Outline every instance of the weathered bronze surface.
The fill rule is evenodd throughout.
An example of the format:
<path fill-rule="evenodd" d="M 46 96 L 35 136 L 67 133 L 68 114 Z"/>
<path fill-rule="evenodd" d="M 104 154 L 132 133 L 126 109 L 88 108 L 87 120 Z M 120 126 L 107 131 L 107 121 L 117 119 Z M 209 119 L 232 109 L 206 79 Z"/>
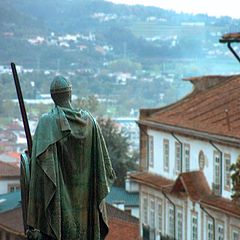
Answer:
<path fill-rule="evenodd" d="M 109 192 L 111 186 L 115 178 L 115 174 L 112 168 L 105 142 L 98 124 L 91 114 L 84 110 L 76 110 L 71 107 L 71 87 L 64 77 L 56 77 L 51 86 L 51 94 L 55 104 L 55 108 L 48 113 L 44 114 L 40 119 L 33 140 L 33 145 L 30 166 L 30 173 L 29 196 L 27 214 L 27 224 L 38 231 L 28 231 L 29 239 L 51 239 L 78 240 L 104 239 L 108 232 L 107 218 L 104 199 Z"/>

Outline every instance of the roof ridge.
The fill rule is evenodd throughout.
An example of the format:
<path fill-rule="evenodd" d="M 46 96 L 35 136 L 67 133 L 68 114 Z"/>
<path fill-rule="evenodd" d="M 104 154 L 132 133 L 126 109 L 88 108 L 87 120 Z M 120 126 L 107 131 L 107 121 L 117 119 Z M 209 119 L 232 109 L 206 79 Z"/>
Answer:
<path fill-rule="evenodd" d="M 193 85 L 193 89 L 187 94 L 182 98 L 181 99 L 162 107 L 151 109 L 151 110 L 155 111 L 149 115 L 153 116 L 156 114 L 158 114 L 166 109 L 170 110 L 172 108 L 176 106 L 181 104 L 189 98 L 193 97 L 194 95 L 201 94 L 205 94 L 211 90 L 215 89 L 216 88 L 220 87 L 225 84 L 226 84 L 230 81 L 234 80 L 235 78 L 240 77 L 240 74 L 236 74 L 238 75 L 228 75 L 222 77 L 230 78 L 226 80 L 213 86 L 201 91 L 198 90 L 194 88 L 194 83 Z M 206 78 L 209 77 L 214 76 L 218 76 L 216 75 L 207 75 Z M 142 109 L 144 111 L 150 110 L 148 109 Z M 141 109 L 139 110 L 141 111 Z"/>
<path fill-rule="evenodd" d="M 0 160 L 0 163 L 2 163 L 16 169 L 18 169 L 20 168 L 14 165 L 9 162 L 7 162 Z"/>
<path fill-rule="evenodd" d="M 140 117 L 139 123 L 145 120 L 154 123 L 164 124 L 169 127 L 169 131 L 172 130 L 171 125 L 183 129 L 191 129 L 200 132 L 204 132 L 220 136 L 227 136 L 233 138 L 239 138 L 240 130 L 233 130 L 240 125 L 240 119 L 237 121 L 231 121 L 233 114 L 238 115 L 240 114 L 239 101 L 238 93 L 240 89 L 240 75 L 231 75 L 227 80 L 222 82 L 203 91 L 198 91 L 194 90 L 183 98 L 176 102 L 154 111 L 153 112 L 149 111 L 148 114 L 142 115 Z"/>

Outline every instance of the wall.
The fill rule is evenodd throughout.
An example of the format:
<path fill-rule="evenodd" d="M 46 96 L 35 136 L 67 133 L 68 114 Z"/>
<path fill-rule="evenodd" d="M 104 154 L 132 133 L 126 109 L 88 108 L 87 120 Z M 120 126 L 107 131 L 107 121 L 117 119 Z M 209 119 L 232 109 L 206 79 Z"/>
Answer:
<path fill-rule="evenodd" d="M 0 194 L 4 194 L 8 192 L 8 184 L 20 184 L 20 180 L 18 179 L 13 180 L 11 179 L 6 179 L 8 180 L 4 179 L 0 179 Z"/>
<path fill-rule="evenodd" d="M 154 167 L 149 166 L 149 172 L 153 173 L 158 174 L 164 177 L 175 180 L 179 173 L 176 172 L 175 163 L 175 145 L 176 139 L 169 133 L 157 131 L 148 128 L 148 135 L 153 136 L 154 140 Z M 217 150 L 207 141 L 204 141 L 183 136 L 179 135 L 175 136 L 181 141 L 179 142 L 190 144 L 190 171 L 198 170 L 200 169 L 199 164 L 199 155 L 200 151 L 203 151 L 205 158 L 205 166 L 203 170 L 208 182 L 209 186 L 212 187 L 213 179 L 213 169 L 214 165 L 213 160 L 213 152 Z M 221 145 L 219 144 L 215 144 L 223 153 L 227 153 L 231 155 L 231 163 L 235 162 L 240 154 L 240 149 L 235 148 Z M 169 139 L 169 171 L 167 172 L 163 170 L 163 139 Z M 227 198 L 231 198 L 231 190 L 224 190 L 224 159 L 223 157 L 222 166 L 222 196 Z"/>
<path fill-rule="evenodd" d="M 192 202 L 189 198 L 184 198 L 180 199 L 173 196 L 174 195 L 167 194 L 171 201 L 173 201 L 176 207 L 176 212 L 181 211 L 183 215 L 182 224 L 182 239 L 187 240 L 192 240 L 192 216 L 194 213 L 197 217 L 198 221 L 197 220 L 198 238 L 196 239 L 207 240 L 207 227 L 209 215 L 201 209 L 200 204 L 196 202 Z M 162 200 L 162 214 L 163 218 L 162 223 L 162 233 L 164 236 L 169 235 L 169 231 L 168 226 L 169 226 L 168 211 L 169 207 L 171 207 L 171 203 L 167 199 L 162 193 L 162 192 L 152 188 L 142 185 L 141 184 L 140 191 L 140 221 L 141 237 L 142 235 L 143 213 L 143 198 L 148 198 L 148 225 L 150 225 L 150 199 L 155 199 L 155 230 L 156 236 L 158 235 L 157 222 L 157 200 Z M 234 217 L 218 211 L 208 208 L 204 209 L 215 218 L 215 239 L 218 239 L 217 231 L 218 229 L 218 224 L 223 224 L 224 230 L 224 239 L 232 239 L 233 231 L 237 232 L 240 238 L 240 219 Z M 177 216 L 175 219 L 176 227 L 177 229 Z"/>

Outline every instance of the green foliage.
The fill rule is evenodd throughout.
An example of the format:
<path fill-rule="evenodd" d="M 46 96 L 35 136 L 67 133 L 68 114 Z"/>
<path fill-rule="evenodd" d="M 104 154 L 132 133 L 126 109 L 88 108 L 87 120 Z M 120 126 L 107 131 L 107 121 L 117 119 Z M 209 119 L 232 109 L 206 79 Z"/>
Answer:
<path fill-rule="evenodd" d="M 3 101 L 0 111 L 1 116 L 4 116 L 10 118 L 20 118 L 20 112 L 18 104 L 13 102 L 10 100 L 6 100 L 4 101 Z"/>
<path fill-rule="evenodd" d="M 99 102 L 95 96 L 87 96 L 89 97 L 85 98 L 78 99 L 74 102 L 73 103 L 74 108 L 81 108 L 87 110 L 93 114 L 93 115 L 97 115 L 99 116 L 103 115 L 104 111 L 101 104 Z"/>
<path fill-rule="evenodd" d="M 140 63 L 131 61 L 130 59 L 118 59 L 120 60 L 115 60 L 109 63 L 108 70 L 111 72 L 122 72 L 135 73 L 137 71 L 141 70 L 142 67 Z"/>
<path fill-rule="evenodd" d="M 230 170 L 233 172 L 231 176 L 232 182 L 233 187 L 232 188 L 233 193 L 232 197 L 236 202 L 240 204 L 240 156 L 239 156 L 235 164 L 232 164 Z"/>
<path fill-rule="evenodd" d="M 137 166 L 136 165 L 136 159 L 137 155 L 135 154 L 131 154 L 129 150 L 129 138 L 125 135 L 123 130 L 119 131 L 118 127 L 117 127 L 115 122 L 110 119 L 106 119 L 100 118 L 99 117 L 98 122 L 102 130 L 103 136 L 104 136 L 109 153 L 112 164 L 117 176 L 115 183 L 116 186 L 124 186 L 125 178 L 127 171 L 136 170 Z"/>

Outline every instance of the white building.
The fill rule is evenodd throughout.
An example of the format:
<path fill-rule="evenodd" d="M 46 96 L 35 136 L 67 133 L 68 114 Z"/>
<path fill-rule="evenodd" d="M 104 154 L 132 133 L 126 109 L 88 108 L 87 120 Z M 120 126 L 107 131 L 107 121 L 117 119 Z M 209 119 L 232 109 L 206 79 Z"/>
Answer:
<path fill-rule="evenodd" d="M 20 190 L 20 168 L 16 166 L 6 162 L 0 161 L 0 194 L 4 194 L 10 192 L 14 192 L 18 190 Z"/>
<path fill-rule="evenodd" d="M 240 86 L 240 75 L 236 76 L 210 76 L 187 79 L 194 84 L 194 90 L 183 99 L 166 107 L 155 109 L 144 109 L 140 111 L 139 127 L 140 131 L 140 172 L 129 175 L 131 180 L 139 184 L 140 198 L 140 214 L 141 236 L 145 239 L 212 240 L 240 240 L 240 206 L 231 200 L 231 178 L 230 167 L 237 159 L 240 154 L 240 96 L 239 92 Z"/>

